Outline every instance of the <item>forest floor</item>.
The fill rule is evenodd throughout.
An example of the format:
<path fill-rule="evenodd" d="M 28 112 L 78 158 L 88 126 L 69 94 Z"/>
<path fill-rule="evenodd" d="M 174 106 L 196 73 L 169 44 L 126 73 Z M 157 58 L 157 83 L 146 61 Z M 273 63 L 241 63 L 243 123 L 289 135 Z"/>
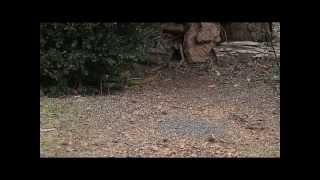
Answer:
<path fill-rule="evenodd" d="M 168 68 L 160 72 L 156 79 L 142 86 L 135 86 L 118 93 L 105 96 L 73 96 L 61 98 L 40 97 L 40 145 L 41 157 L 280 157 L 280 87 L 279 72 L 279 59 L 271 58 L 243 58 L 240 61 L 238 57 L 225 61 L 217 67 L 220 75 L 211 79 L 207 73 L 194 70 L 186 72 Z"/>

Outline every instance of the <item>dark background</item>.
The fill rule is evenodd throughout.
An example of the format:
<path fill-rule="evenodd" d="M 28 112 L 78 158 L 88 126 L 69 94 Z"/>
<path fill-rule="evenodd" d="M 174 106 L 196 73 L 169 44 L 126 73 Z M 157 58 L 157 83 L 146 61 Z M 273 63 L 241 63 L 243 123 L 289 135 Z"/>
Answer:
<path fill-rule="evenodd" d="M 5 29 L 14 35 L 3 34 L 9 39 L 6 47 L 11 47 L 13 51 L 6 51 L 7 56 L 3 61 L 8 64 L 4 65 L 5 77 L 11 77 L 6 82 L 10 96 L 4 95 L 8 100 L 5 104 L 5 108 L 10 110 L 8 116 L 2 121 L 9 121 L 13 124 L 9 126 L 2 125 L 3 129 L 7 130 L 3 139 L 8 140 L 10 145 L 4 147 L 12 153 L 11 157 L 18 159 L 20 163 L 29 166 L 33 160 L 41 166 L 34 166 L 34 169 L 49 170 L 50 174 L 58 173 L 63 165 L 63 169 L 67 171 L 71 168 L 76 169 L 73 173 L 78 174 L 88 166 L 94 165 L 103 159 L 46 159 L 40 159 L 39 136 L 39 49 L 39 22 L 106 22 L 110 21 L 141 22 L 158 22 L 187 21 L 191 22 L 202 21 L 231 21 L 236 22 L 281 21 L 281 62 L 282 66 L 281 75 L 281 159 L 260 159 L 256 158 L 244 159 L 172 159 L 177 165 L 164 159 L 152 159 L 153 165 L 148 167 L 160 174 L 168 173 L 164 168 L 172 164 L 171 169 L 182 168 L 184 173 L 189 171 L 185 168 L 192 169 L 198 167 L 204 173 L 208 172 L 213 176 L 218 171 L 215 167 L 221 167 L 228 173 L 233 173 L 235 169 L 245 168 L 240 173 L 247 174 L 261 172 L 267 174 L 281 169 L 284 161 L 298 159 L 306 155 L 300 149 L 308 143 L 292 128 L 297 125 L 300 134 L 307 130 L 301 121 L 308 122 L 308 115 L 300 115 L 305 104 L 297 103 L 304 99 L 300 96 L 302 92 L 301 84 L 308 84 L 308 79 L 303 77 L 298 73 L 306 69 L 301 70 L 301 58 L 297 54 L 298 44 L 296 35 L 301 33 L 301 29 L 293 28 L 298 20 L 293 18 L 286 12 L 280 12 L 280 6 L 267 2 L 263 4 L 258 3 L 257 7 L 245 6 L 228 6 L 212 3 L 212 5 L 200 4 L 196 2 L 184 3 L 180 2 L 175 5 L 171 2 L 149 2 L 149 8 L 138 5 L 132 6 L 128 3 L 122 4 L 119 9 L 107 3 L 91 10 L 89 5 L 84 4 L 88 9 L 82 9 L 75 6 L 56 2 L 52 4 L 48 4 L 41 8 L 37 7 L 34 11 L 26 6 L 14 16 L 12 20 L 7 21 Z M 120 170 L 125 166 L 124 163 L 134 159 L 106 159 L 109 161 L 104 161 L 93 170 L 103 169 L 106 173 L 109 169 L 104 165 L 109 165 Z M 129 167 L 135 167 L 142 172 L 149 171 L 143 166 L 135 164 L 139 161 L 148 163 L 151 159 L 135 159 Z M 250 167 L 244 167 L 236 162 L 247 162 Z M 71 166 L 68 162 L 74 162 Z M 120 174 L 126 174 L 125 170 Z"/>

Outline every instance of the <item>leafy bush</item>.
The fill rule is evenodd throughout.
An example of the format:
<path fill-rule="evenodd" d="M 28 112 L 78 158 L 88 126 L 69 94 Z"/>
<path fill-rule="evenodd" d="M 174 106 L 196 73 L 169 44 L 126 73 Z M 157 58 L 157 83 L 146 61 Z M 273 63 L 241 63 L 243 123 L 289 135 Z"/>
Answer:
<path fill-rule="evenodd" d="M 40 86 L 44 87 L 45 93 L 60 95 L 65 93 L 69 93 L 70 89 L 75 88 L 87 87 L 100 88 L 101 84 L 107 86 L 108 82 L 118 84 L 122 87 L 125 83 L 125 78 L 121 76 L 127 65 L 133 63 L 148 63 L 147 48 L 152 47 L 154 36 L 157 36 L 157 24 L 133 23 L 42 23 L 40 26 Z"/>

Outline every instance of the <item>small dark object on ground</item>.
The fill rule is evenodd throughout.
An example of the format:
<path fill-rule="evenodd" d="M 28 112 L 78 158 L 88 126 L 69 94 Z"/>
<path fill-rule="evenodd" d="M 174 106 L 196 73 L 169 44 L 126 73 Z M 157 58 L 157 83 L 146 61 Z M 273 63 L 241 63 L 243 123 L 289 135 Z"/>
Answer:
<path fill-rule="evenodd" d="M 167 139 L 163 139 L 163 142 L 166 143 L 170 140 Z"/>
<path fill-rule="evenodd" d="M 211 143 L 214 143 L 218 141 L 214 138 L 210 136 L 210 137 L 207 138 L 207 141 Z"/>
<path fill-rule="evenodd" d="M 165 111 L 162 111 L 161 114 L 165 115 L 169 114 Z"/>
<path fill-rule="evenodd" d="M 137 103 L 137 101 L 135 100 L 130 101 L 133 103 Z"/>

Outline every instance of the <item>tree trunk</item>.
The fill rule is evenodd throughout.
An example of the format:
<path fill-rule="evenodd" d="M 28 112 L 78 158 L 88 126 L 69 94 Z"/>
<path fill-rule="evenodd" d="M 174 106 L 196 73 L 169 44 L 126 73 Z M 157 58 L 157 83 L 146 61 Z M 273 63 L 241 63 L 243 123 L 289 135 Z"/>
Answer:
<path fill-rule="evenodd" d="M 184 37 L 184 51 L 186 59 L 188 63 L 196 63 L 207 62 L 210 57 L 211 54 L 210 54 L 213 49 L 216 45 L 221 40 L 220 35 L 220 25 L 216 23 L 188 23 Z"/>
<path fill-rule="evenodd" d="M 262 42 L 271 41 L 272 29 L 272 23 L 216 23 L 212 22 L 210 23 L 166 23 L 162 24 L 163 39 L 161 38 L 166 50 L 165 50 L 169 56 L 177 58 L 176 54 L 180 54 L 181 54 L 179 48 L 183 45 L 183 55 L 188 63 L 199 63 L 208 62 L 212 55 L 213 48 L 217 46 L 221 42 L 228 40 L 229 41 L 249 41 Z M 181 56 L 177 59 L 182 59 Z"/>
<path fill-rule="evenodd" d="M 272 26 L 271 28 L 271 23 L 222 23 L 222 25 L 226 33 L 227 37 L 226 39 L 229 41 L 252 41 L 259 42 L 267 41 L 271 40 L 267 38 L 271 37 L 271 36 Z M 225 36 L 223 39 L 225 40 Z"/>
<path fill-rule="evenodd" d="M 207 62 L 210 57 L 211 52 L 217 43 L 221 41 L 220 34 L 220 27 L 219 23 L 188 23 L 182 24 L 170 23 L 166 23 L 162 25 L 162 32 L 166 34 L 170 34 L 164 41 L 170 54 L 175 54 L 175 52 L 180 52 L 180 45 L 184 46 L 183 47 L 183 55 L 186 59 L 185 60 L 189 63 L 198 63 Z"/>

